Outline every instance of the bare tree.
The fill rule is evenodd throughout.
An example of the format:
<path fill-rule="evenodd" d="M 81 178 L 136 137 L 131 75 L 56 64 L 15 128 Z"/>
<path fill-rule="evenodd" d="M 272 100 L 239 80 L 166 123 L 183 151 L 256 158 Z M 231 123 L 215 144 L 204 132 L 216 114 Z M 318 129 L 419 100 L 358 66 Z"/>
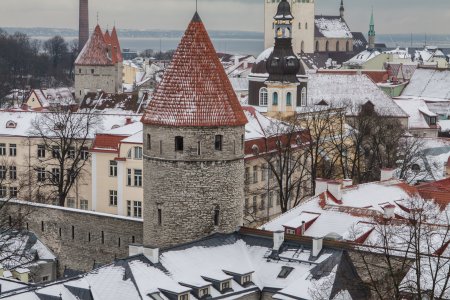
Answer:
<path fill-rule="evenodd" d="M 390 219 L 374 220 L 370 234 L 361 241 L 361 236 L 367 229 L 355 228 L 352 233 L 352 238 L 362 243 L 358 251 L 353 253 L 354 262 L 362 278 L 371 290 L 374 299 L 450 299 L 450 216 L 448 211 L 441 211 L 438 204 L 415 197 L 402 201 L 406 211 L 402 219 Z"/>
<path fill-rule="evenodd" d="M 90 111 L 79 113 L 74 112 L 70 109 L 61 107 L 49 112 L 39 113 L 32 123 L 32 128 L 30 131 L 30 135 L 40 140 L 38 152 L 33 168 L 36 173 L 36 186 L 38 194 L 48 199 L 53 199 L 59 206 L 65 206 L 66 199 L 77 181 L 81 178 L 88 159 L 88 148 L 93 137 L 96 131 L 100 126 L 100 117 L 96 114 Z"/>

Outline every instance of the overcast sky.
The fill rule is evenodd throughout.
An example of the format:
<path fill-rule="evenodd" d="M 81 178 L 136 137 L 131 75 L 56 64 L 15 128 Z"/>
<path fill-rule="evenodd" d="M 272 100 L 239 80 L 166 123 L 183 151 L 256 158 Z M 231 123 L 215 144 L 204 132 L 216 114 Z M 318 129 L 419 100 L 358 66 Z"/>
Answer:
<path fill-rule="evenodd" d="M 450 0 L 344 0 L 346 11 L 346 19 L 353 31 L 367 31 L 371 7 L 374 6 L 377 33 L 423 33 L 450 34 Z M 115 21 L 118 27 L 133 29 L 184 29 L 192 16 L 195 9 L 195 0 L 90 0 L 90 17 L 91 25 L 96 24 L 96 13 L 99 12 L 100 26 L 111 26 Z M 0 27 L 51 27 L 78 28 L 78 0 L 0 0 Z M 263 31 L 263 4 L 265 0 L 199 0 L 199 12 L 209 30 L 236 30 Z M 338 14 L 340 0 L 316 0 L 316 14 Z"/>

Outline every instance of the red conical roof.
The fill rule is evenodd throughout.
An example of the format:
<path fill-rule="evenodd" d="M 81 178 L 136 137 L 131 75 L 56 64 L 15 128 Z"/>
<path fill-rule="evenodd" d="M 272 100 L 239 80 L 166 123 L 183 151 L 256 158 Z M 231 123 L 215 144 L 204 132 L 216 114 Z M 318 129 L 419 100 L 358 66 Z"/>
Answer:
<path fill-rule="evenodd" d="M 111 37 L 109 33 L 109 29 L 108 31 L 107 29 L 104 35 L 104 39 L 107 44 L 111 44 Z"/>
<path fill-rule="evenodd" d="M 93 33 L 85 45 L 75 61 L 75 65 L 98 66 L 113 65 L 110 55 L 108 55 L 108 46 L 99 25 L 97 25 Z"/>
<path fill-rule="evenodd" d="M 221 63 L 218 58 L 212 43 L 197 12 L 188 27 L 174 55 L 173 59 L 147 108 L 142 120 L 143 124 L 169 126 L 198 126 L 242 126 L 247 123 L 247 119 Z"/>
<path fill-rule="evenodd" d="M 115 26 L 114 26 L 112 31 L 111 34 L 111 43 L 113 48 L 116 47 L 117 49 L 117 61 L 119 62 L 123 62 L 123 58 L 121 50 L 120 44 Z"/>

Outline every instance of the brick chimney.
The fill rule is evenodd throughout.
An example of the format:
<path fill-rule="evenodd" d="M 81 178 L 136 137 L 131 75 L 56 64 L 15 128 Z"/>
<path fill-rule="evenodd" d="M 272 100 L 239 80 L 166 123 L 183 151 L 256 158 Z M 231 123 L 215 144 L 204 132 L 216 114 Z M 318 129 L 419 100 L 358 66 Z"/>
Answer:
<path fill-rule="evenodd" d="M 327 191 L 328 187 L 328 181 L 325 179 L 317 178 L 315 182 L 316 183 L 315 192 L 315 196 L 319 195 Z"/>
<path fill-rule="evenodd" d="M 88 4 L 88 0 L 79 0 L 79 51 L 81 51 L 88 40 L 89 38 L 89 17 Z"/>

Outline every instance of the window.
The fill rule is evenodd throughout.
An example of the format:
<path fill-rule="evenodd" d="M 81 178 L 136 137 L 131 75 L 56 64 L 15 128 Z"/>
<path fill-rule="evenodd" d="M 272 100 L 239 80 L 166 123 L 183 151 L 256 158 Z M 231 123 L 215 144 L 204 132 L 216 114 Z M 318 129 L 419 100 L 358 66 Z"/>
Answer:
<path fill-rule="evenodd" d="M 44 168 L 37 168 L 37 178 L 38 182 L 44 182 L 46 175 L 45 177 L 46 172 Z"/>
<path fill-rule="evenodd" d="M 134 186 L 136 186 L 141 187 L 142 185 L 142 170 L 138 169 L 135 169 L 134 172 Z"/>
<path fill-rule="evenodd" d="M 109 205 L 112 206 L 117 206 L 117 200 L 118 196 L 117 195 L 117 191 L 115 190 L 110 190 L 109 193 Z"/>
<path fill-rule="evenodd" d="M 60 181 L 60 169 L 58 168 L 52 168 L 52 172 L 51 170 L 52 176 L 52 181 L 54 184 L 58 184 Z"/>
<path fill-rule="evenodd" d="M 317 52 L 319 52 L 319 41 L 316 41 L 315 50 Z"/>
<path fill-rule="evenodd" d="M 292 93 L 290 92 L 288 92 L 286 96 L 286 105 L 288 106 L 292 106 Z"/>
<path fill-rule="evenodd" d="M 9 174 L 10 180 L 16 180 L 17 178 L 17 167 L 15 166 L 10 166 L 9 170 Z"/>
<path fill-rule="evenodd" d="M 162 224 L 162 209 L 160 208 L 158 208 L 158 225 L 161 226 Z"/>
<path fill-rule="evenodd" d="M 198 141 L 197 150 L 197 155 L 201 155 L 201 143 L 202 142 Z"/>
<path fill-rule="evenodd" d="M 7 170 L 6 166 L 0 166 L 0 179 L 6 179 L 6 176 Z"/>
<path fill-rule="evenodd" d="M 307 106 L 307 96 L 306 87 L 303 87 L 301 91 L 301 101 L 300 105 L 304 107 L 305 106 Z"/>
<path fill-rule="evenodd" d="M 245 134 L 241 135 L 241 150 L 245 149 L 244 148 L 245 140 L 245 136 L 243 135 Z"/>
<path fill-rule="evenodd" d="M 267 164 L 263 164 L 261 170 L 261 181 L 266 181 L 266 180 Z"/>
<path fill-rule="evenodd" d="M 159 145 L 160 149 L 160 155 L 164 154 L 163 153 L 163 143 L 161 139 L 159 144 L 161 145 Z"/>
<path fill-rule="evenodd" d="M 278 93 L 276 92 L 273 93 L 273 98 L 272 102 L 273 106 L 277 106 L 278 104 Z"/>
<path fill-rule="evenodd" d="M 336 44 L 336 52 L 339 52 L 340 51 L 340 47 L 339 40 Z"/>
<path fill-rule="evenodd" d="M 257 196 L 253 196 L 253 202 L 252 204 L 253 212 L 256 212 L 257 208 Z"/>
<path fill-rule="evenodd" d="M 208 295 L 209 295 L 209 288 L 202 288 L 204 289 L 200 289 L 199 294 L 200 297 L 204 297 Z"/>
<path fill-rule="evenodd" d="M 109 164 L 109 176 L 112 177 L 117 177 L 118 165 L 119 164 L 115 161 L 110 161 Z"/>
<path fill-rule="evenodd" d="M 149 134 L 147 134 L 147 150 L 151 150 L 151 135 Z"/>
<path fill-rule="evenodd" d="M 88 210 L 88 200 L 80 200 L 80 209 L 83 210 Z"/>
<path fill-rule="evenodd" d="M 55 158 L 59 158 L 60 156 L 60 147 L 58 146 L 53 146 L 52 149 L 52 157 Z"/>
<path fill-rule="evenodd" d="M 244 207 L 244 208 L 246 211 L 249 207 L 249 199 L 247 198 L 245 198 Z"/>
<path fill-rule="evenodd" d="M 95 72 L 95 70 L 93 69 L 91 69 L 91 74 L 94 74 Z"/>
<path fill-rule="evenodd" d="M 74 198 L 67 198 L 67 207 L 72 208 L 76 208 L 76 203 Z"/>
<path fill-rule="evenodd" d="M 42 282 L 50 281 L 49 280 L 49 276 L 43 276 L 42 278 Z"/>
<path fill-rule="evenodd" d="M 127 216 L 130 217 L 132 216 L 132 212 L 131 201 L 127 200 Z"/>
<path fill-rule="evenodd" d="M 127 169 L 127 186 L 131 186 L 132 184 L 132 171 L 131 169 Z"/>
<path fill-rule="evenodd" d="M 184 144 L 183 137 L 179 136 L 175 137 L 175 151 L 183 151 L 184 149 Z"/>
<path fill-rule="evenodd" d="M 81 158 L 85 160 L 87 160 L 89 158 L 89 154 L 88 149 L 87 147 L 81 147 L 80 152 L 81 150 Z"/>
<path fill-rule="evenodd" d="M 68 156 L 70 159 L 74 159 L 75 157 L 75 147 L 69 147 L 68 154 Z"/>
<path fill-rule="evenodd" d="M 10 144 L 9 147 L 9 155 L 15 157 L 17 154 L 17 145 L 15 144 Z"/>
<path fill-rule="evenodd" d="M 253 168 L 253 183 L 257 183 L 258 181 L 258 168 L 259 167 L 255 166 Z"/>
<path fill-rule="evenodd" d="M 141 160 L 143 156 L 143 154 L 142 147 L 134 147 L 134 158 L 138 160 Z"/>
<path fill-rule="evenodd" d="M 133 206 L 134 213 L 134 217 L 139 218 L 143 217 L 142 216 L 142 202 L 140 201 L 134 201 Z"/>
<path fill-rule="evenodd" d="M 4 185 L 0 186 L 0 198 L 3 198 L 7 197 L 7 190 L 6 186 L 2 186 Z"/>
<path fill-rule="evenodd" d="M 326 41 L 326 47 L 325 48 L 327 53 L 329 50 L 329 41 Z"/>
<path fill-rule="evenodd" d="M 299 29 L 301 29 L 301 23 L 299 21 L 298 28 Z"/>
<path fill-rule="evenodd" d="M 265 210 L 266 206 L 266 194 L 262 194 L 261 197 L 260 208 L 261 212 L 263 210 Z"/>
<path fill-rule="evenodd" d="M 4 143 L 0 143 L 0 156 L 5 156 L 6 154 L 6 144 Z"/>
<path fill-rule="evenodd" d="M 183 294 L 179 296 L 178 299 L 181 300 L 189 300 L 189 294 Z"/>
<path fill-rule="evenodd" d="M 246 284 L 251 282 L 251 275 L 246 275 L 242 277 L 242 284 Z"/>
<path fill-rule="evenodd" d="M 260 89 L 259 96 L 259 105 L 262 106 L 267 106 L 268 104 L 268 93 L 267 88 L 264 88 L 264 87 Z"/>
<path fill-rule="evenodd" d="M 221 291 L 223 291 L 230 288 L 230 282 L 228 281 L 224 282 L 222 282 L 221 285 Z"/>
<path fill-rule="evenodd" d="M 249 181 L 250 175 L 250 169 L 251 168 L 247 167 L 245 169 L 245 180 L 248 184 Z"/>
<path fill-rule="evenodd" d="M 287 278 L 290 273 L 291 273 L 293 269 L 292 267 L 282 266 L 282 268 L 279 274 L 278 273 L 278 278 Z"/>
<path fill-rule="evenodd" d="M 308 23 L 306 21 L 305 26 L 305 30 L 309 29 L 308 28 Z"/>
<path fill-rule="evenodd" d="M 217 205 L 214 211 L 214 224 L 215 226 L 219 226 L 220 213 L 220 209 Z"/>
<path fill-rule="evenodd" d="M 45 158 L 46 153 L 45 152 L 45 145 L 38 145 L 38 147 L 37 154 L 38 158 Z"/>
<path fill-rule="evenodd" d="M 304 41 L 301 41 L 301 51 L 303 54 L 304 50 Z"/>
<path fill-rule="evenodd" d="M 222 151 L 223 137 L 222 135 L 216 135 L 215 138 L 215 150 L 218 151 Z"/>
<path fill-rule="evenodd" d="M 269 192 L 268 203 L 268 208 L 272 208 L 273 206 L 273 192 L 271 191 Z"/>
<path fill-rule="evenodd" d="M 16 198 L 18 195 L 18 188 L 16 187 L 10 187 L 9 190 L 11 199 L 12 198 Z"/>

